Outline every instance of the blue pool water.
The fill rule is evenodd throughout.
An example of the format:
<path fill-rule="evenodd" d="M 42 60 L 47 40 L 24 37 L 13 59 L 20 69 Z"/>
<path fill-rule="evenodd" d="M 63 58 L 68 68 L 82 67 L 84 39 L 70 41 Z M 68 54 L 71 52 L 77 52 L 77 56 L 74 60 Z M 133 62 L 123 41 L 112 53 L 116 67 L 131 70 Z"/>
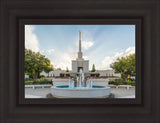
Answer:
<path fill-rule="evenodd" d="M 69 88 L 69 86 L 68 85 L 65 85 L 61 86 L 55 86 L 58 88 Z M 92 88 L 104 88 L 104 86 L 92 86 Z M 82 88 L 88 88 L 86 86 L 82 86 Z M 74 88 L 77 88 L 75 85 Z M 78 88 L 80 88 L 79 86 Z"/>

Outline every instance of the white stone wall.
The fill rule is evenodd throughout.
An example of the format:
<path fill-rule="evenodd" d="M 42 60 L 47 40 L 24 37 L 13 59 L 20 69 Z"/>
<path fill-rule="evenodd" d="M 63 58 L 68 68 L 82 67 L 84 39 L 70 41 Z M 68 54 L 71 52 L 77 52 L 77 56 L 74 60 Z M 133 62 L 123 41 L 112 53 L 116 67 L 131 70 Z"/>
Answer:
<path fill-rule="evenodd" d="M 89 62 L 90 61 L 87 60 L 83 61 L 83 72 L 89 72 Z"/>
<path fill-rule="evenodd" d="M 83 72 L 89 72 L 89 60 L 72 60 L 72 72 L 77 72 L 78 71 L 78 67 L 83 67 Z"/>
<path fill-rule="evenodd" d="M 119 73 L 115 73 L 114 70 L 96 70 L 96 73 L 97 71 L 100 75 L 101 76 L 114 76 L 121 77 L 121 74 Z"/>
<path fill-rule="evenodd" d="M 53 82 L 53 86 L 60 86 L 65 85 L 69 85 L 69 82 Z"/>
<path fill-rule="evenodd" d="M 47 73 L 43 71 L 39 74 L 41 75 L 45 75 L 43 76 L 48 77 L 49 74 L 49 77 L 54 76 L 60 76 L 60 73 L 64 73 L 66 71 L 62 70 L 54 70 L 56 71 L 51 71 L 48 73 Z"/>
<path fill-rule="evenodd" d="M 53 85 L 56 86 L 65 85 L 69 85 L 69 79 L 56 78 L 54 78 L 53 80 L 52 78 Z"/>
<path fill-rule="evenodd" d="M 119 73 L 114 73 L 113 76 L 121 77 L 121 74 Z"/>
<path fill-rule="evenodd" d="M 90 79 L 93 83 L 93 85 L 106 86 L 108 86 L 109 79 L 105 79 L 101 78 L 102 79 Z"/>
<path fill-rule="evenodd" d="M 66 71 L 62 70 L 55 70 L 57 71 L 53 71 L 52 74 L 52 75 L 56 76 L 60 76 L 60 73 L 64 73 Z"/>
<path fill-rule="evenodd" d="M 53 85 L 56 86 L 65 85 L 69 85 L 69 79 L 55 78 L 53 80 L 52 78 Z M 90 79 L 93 83 L 93 85 L 104 86 L 108 86 L 108 83 L 109 79 Z"/>
<path fill-rule="evenodd" d="M 73 59 L 72 64 L 72 72 L 77 72 L 77 68 L 78 64 L 77 66 L 77 61 L 74 61 Z"/>
<path fill-rule="evenodd" d="M 112 70 L 97 70 L 95 71 L 101 75 L 99 76 L 112 76 L 112 75 L 117 77 L 121 77 L 121 74 L 119 73 L 114 73 L 114 71 Z M 44 75 L 46 77 L 49 75 L 49 77 L 54 76 L 60 76 L 60 73 L 65 73 L 65 71 L 63 70 L 56 70 L 54 71 L 50 71 L 49 74 L 45 72 L 43 70 L 40 74 L 40 75 Z M 89 61 L 88 60 L 84 60 L 82 65 L 83 69 L 83 72 L 89 72 Z M 72 72 L 77 72 L 78 62 L 76 61 L 72 61 Z"/>
<path fill-rule="evenodd" d="M 55 82 L 69 82 L 69 79 L 67 78 L 53 78 L 52 81 Z"/>
<path fill-rule="evenodd" d="M 39 74 L 42 75 L 46 77 L 48 76 L 48 73 L 47 73 L 43 71 Z"/>

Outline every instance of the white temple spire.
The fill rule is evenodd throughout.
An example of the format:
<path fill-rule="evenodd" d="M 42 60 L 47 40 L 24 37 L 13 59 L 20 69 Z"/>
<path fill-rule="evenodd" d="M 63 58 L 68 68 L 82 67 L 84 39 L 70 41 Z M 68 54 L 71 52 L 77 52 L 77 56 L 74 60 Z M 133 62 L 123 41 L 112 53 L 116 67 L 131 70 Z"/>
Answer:
<path fill-rule="evenodd" d="M 82 57 L 81 44 L 81 32 L 79 30 L 79 48 L 78 55 L 78 59 L 84 59 Z"/>
<path fill-rule="evenodd" d="M 77 47 L 77 52 L 78 50 L 77 56 L 79 56 L 75 59 L 77 60 L 72 60 L 72 72 L 77 73 L 81 72 L 80 71 L 80 70 L 84 70 L 82 71 L 86 73 L 89 72 L 89 60 L 85 60 L 83 59 L 83 55 L 82 50 L 83 50 L 81 46 L 81 31 L 77 32 L 79 33 L 79 42 L 75 41 L 80 45 L 78 46 Z"/>
<path fill-rule="evenodd" d="M 79 52 L 81 52 L 81 32 L 79 30 Z"/>

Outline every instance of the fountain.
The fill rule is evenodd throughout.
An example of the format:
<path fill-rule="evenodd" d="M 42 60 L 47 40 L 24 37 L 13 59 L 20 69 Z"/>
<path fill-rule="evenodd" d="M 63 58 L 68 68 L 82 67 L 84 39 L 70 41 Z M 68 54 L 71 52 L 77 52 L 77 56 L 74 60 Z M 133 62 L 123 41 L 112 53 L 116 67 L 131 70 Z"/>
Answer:
<path fill-rule="evenodd" d="M 58 98 L 104 98 L 109 96 L 110 94 L 110 87 L 101 86 L 93 85 L 93 83 L 90 79 L 86 79 L 82 70 L 83 69 L 80 69 L 79 76 L 76 77 L 76 83 L 73 79 L 69 78 L 69 82 L 68 85 L 56 86 L 52 86 L 51 89 L 52 87 L 52 92 L 53 96 L 57 97 Z"/>

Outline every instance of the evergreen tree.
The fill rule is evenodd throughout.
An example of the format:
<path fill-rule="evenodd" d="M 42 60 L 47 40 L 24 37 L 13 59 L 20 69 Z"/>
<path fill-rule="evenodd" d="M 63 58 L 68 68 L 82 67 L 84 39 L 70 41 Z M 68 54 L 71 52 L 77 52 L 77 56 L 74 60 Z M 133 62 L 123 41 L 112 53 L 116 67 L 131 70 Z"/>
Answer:
<path fill-rule="evenodd" d="M 91 72 L 95 72 L 96 71 L 95 66 L 94 64 L 93 64 Z"/>

